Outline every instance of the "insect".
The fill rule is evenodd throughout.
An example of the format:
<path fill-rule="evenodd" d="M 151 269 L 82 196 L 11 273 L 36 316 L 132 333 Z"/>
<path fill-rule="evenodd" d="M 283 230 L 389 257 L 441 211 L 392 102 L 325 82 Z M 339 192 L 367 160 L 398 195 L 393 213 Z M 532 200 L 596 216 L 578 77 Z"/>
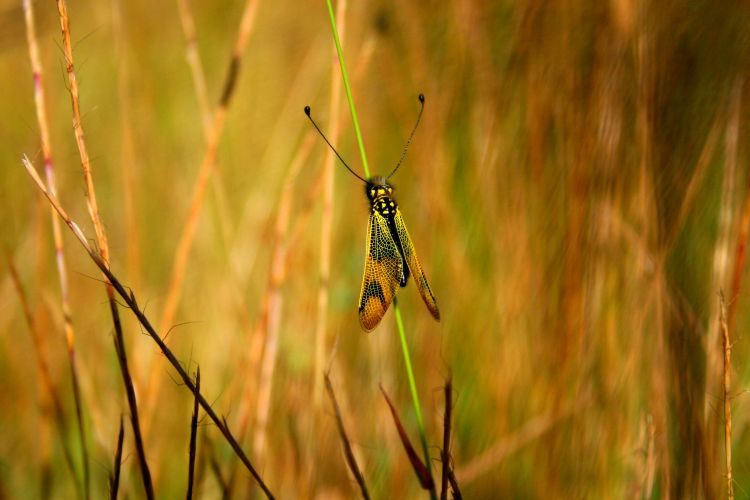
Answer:
<path fill-rule="evenodd" d="M 405 145 L 402 155 L 392 172 L 387 177 L 377 176 L 365 179 L 352 170 L 328 140 L 313 119 L 309 105 L 303 109 L 315 128 L 345 167 L 355 176 L 365 183 L 365 192 L 371 207 L 367 231 L 365 267 L 359 299 L 359 307 L 358 311 L 360 324 L 365 331 L 371 331 L 378 325 L 395 297 L 398 287 L 405 287 L 410 276 L 412 276 L 422 298 L 433 317 L 439 322 L 440 315 L 436 300 L 420 264 L 413 244 L 398 206 L 392 195 L 394 188 L 388 181 L 395 173 L 403 161 L 420 121 L 424 107 L 425 95 L 419 94 L 420 110 L 414 127 Z"/>

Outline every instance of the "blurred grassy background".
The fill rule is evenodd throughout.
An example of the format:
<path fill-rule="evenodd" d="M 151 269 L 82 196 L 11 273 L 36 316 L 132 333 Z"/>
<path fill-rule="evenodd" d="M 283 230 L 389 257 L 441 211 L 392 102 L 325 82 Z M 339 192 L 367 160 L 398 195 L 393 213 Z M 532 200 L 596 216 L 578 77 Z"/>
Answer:
<path fill-rule="evenodd" d="M 718 291 L 724 289 L 733 321 L 733 438 L 735 494 L 750 497 L 750 422 L 745 388 L 750 380 L 748 295 L 739 253 L 747 191 L 748 78 L 750 7 L 747 3 L 591 1 L 459 1 L 438 5 L 428 2 L 351 2 L 346 13 L 345 51 L 371 168 L 385 174 L 397 159 L 418 110 L 417 93 L 427 95 L 425 114 L 406 162 L 394 179 L 396 195 L 441 308 L 442 323 L 433 323 L 412 284 L 400 292 L 433 457 L 439 457 L 443 410 L 441 386 L 452 372 L 456 394 L 453 458 L 465 498 L 722 497 L 725 487 Z M 350 498 L 357 492 L 344 463 L 330 407 L 315 381 L 325 146 L 317 137 L 309 148 L 302 138 L 312 129 L 301 110 L 308 103 L 325 131 L 334 119 L 329 110 L 331 78 L 339 78 L 323 1 L 260 1 L 196 236 L 169 345 L 192 371 L 200 363 L 204 393 L 235 430 L 250 407 L 243 445 L 273 490 L 282 498 Z M 69 6 L 85 129 L 102 216 L 110 239 L 113 269 L 134 291 L 156 324 L 161 316 L 175 253 L 205 146 L 200 111 L 187 62 L 177 6 L 174 2 L 74 2 Z M 370 335 L 360 332 L 355 311 L 362 270 L 367 207 L 361 184 L 335 164 L 328 314 L 325 324 L 325 356 L 364 475 L 376 497 L 421 495 L 377 386 L 390 392 L 416 442 L 416 428 L 392 313 Z M 18 267 L 67 417 L 66 445 L 79 457 L 48 208 L 20 166 L 23 153 L 42 165 L 22 11 L 15 2 L 2 1 L 0 72 L 4 75 L 0 103 L 0 238 Z M 27 324 L 5 263 L 0 271 L 0 498 L 70 497 L 76 493 L 38 374 Z M 112 342 L 113 327 L 98 272 L 66 229 L 65 238 L 94 497 L 105 495 L 120 415 L 128 412 Z M 143 410 L 146 451 L 159 496 L 173 498 L 185 492 L 191 394 L 175 382 L 172 369 L 124 310 L 128 351 L 141 404 L 158 393 L 158 403 Z M 72 127 L 57 13 L 53 3 L 35 3 L 60 200 L 92 238 Z M 212 106 L 218 101 L 244 2 L 194 2 L 197 38 Z M 215 498 L 237 461 L 214 427 L 205 425 L 199 443 L 200 493 Z M 280 314 L 265 450 L 258 450 L 258 398 L 270 289 Z M 130 430 L 126 425 L 122 496 L 142 495 Z M 343 108 L 339 149 L 357 171 L 361 168 L 351 123 Z M 291 178 L 288 230 L 273 236 L 286 178 Z M 278 240 L 287 253 L 275 281 L 269 271 Z M 236 495 L 248 488 L 245 472 L 236 470 Z M 299 176 L 288 177 L 293 159 L 302 152 Z"/>

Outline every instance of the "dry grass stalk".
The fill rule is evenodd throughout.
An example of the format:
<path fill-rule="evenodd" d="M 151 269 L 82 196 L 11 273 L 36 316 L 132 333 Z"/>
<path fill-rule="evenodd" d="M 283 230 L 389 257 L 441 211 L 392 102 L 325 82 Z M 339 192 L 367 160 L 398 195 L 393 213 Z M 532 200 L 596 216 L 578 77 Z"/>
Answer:
<path fill-rule="evenodd" d="M 191 74 L 200 111 L 204 134 L 207 139 L 210 135 L 211 123 L 211 107 L 209 103 L 207 88 L 202 62 L 198 48 L 194 18 L 190 4 L 188 0 L 177 0 L 177 2 L 181 25 L 186 44 L 185 51 L 185 55 Z"/>
<path fill-rule="evenodd" d="M 340 408 L 336 399 L 333 387 L 328 373 L 325 373 L 324 376 L 326 388 L 334 410 L 337 427 L 344 451 L 347 464 L 349 468 L 356 480 L 363 498 L 369 500 L 370 496 L 361 471 L 358 465 L 352 449 L 351 443 L 346 432 L 342 417 Z"/>
<path fill-rule="evenodd" d="M 730 265 L 729 261 L 732 231 L 735 213 L 735 206 L 734 201 L 737 170 L 737 157 L 739 137 L 739 114 L 741 91 L 741 81 L 737 81 L 730 98 L 729 113 L 725 131 L 724 166 L 719 209 L 718 234 L 713 252 L 711 285 L 712 289 L 722 289 L 726 287 Z M 722 370 L 722 356 L 717 349 L 707 349 L 707 363 L 706 394 L 714 392 L 718 386 Z M 709 345 L 721 345 L 721 339 L 720 325 L 712 320 L 708 327 L 707 341 Z M 710 428 L 714 428 L 718 417 L 713 410 L 710 399 L 706 399 L 704 414 Z M 709 317 L 714 318 L 720 315 L 720 303 L 712 301 Z"/>
<path fill-rule="evenodd" d="M 248 39 L 253 30 L 259 0 L 248 0 L 241 20 L 237 37 L 232 51 L 228 73 L 225 79 L 219 105 L 213 116 L 207 139 L 206 148 L 194 186 L 187 217 L 177 244 L 166 297 L 158 331 L 166 332 L 173 323 L 181 298 L 186 269 L 205 195 L 208 183 L 215 166 L 219 143 L 222 135 L 228 109 L 238 77 L 240 65 Z M 153 407 L 160 391 L 160 381 L 157 377 L 158 372 L 156 363 L 152 363 L 148 378 L 145 407 L 148 417 L 153 418 Z"/>
<path fill-rule="evenodd" d="M 199 400 L 197 396 L 200 392 L 200 370 L 198 367 L 195 379 L 195 392 L 196 396 L 194 400 L 193 412 L 191 420 L 189 450 L 189 456 L 188 485 L 186 497 L 189 500 L 193 497 L 193 491 L 195 467 L 197 432 L 198 426 Z"/>
<path fill-rule="evenodd" d="M 127 35 L 122 14 L 122 4 L 121 0 L 114 0 L 113 5 L 113 21 L 115 52 L 115 56 L 118 62 L 117 67 L 117 87 L 119 107 L 122 149 L 121 162 L 127 248 L 127 277 L 132 286 L 136 287 L 140 285 L 141 254 L 140 249 L 140 229 L 137 218 L 137 210 L 134 198 L 137 181 L 137 165 L 134 152 L 134 136 L 131 112 L 133 101 L 129 86 L 130 82 L 130 71 L 128 62 L 127 43 Z"/>
<path fill-rule="evenodd" d="M 320 284 L 318 292 L 317 311 L 314 346 L 315 351 L 314 366 L 314 382 L 313 393 L 315 406 L 319 408 L 322 401 L 322 383 L 325 341 L 330 283 L 332 227 L 333 222 L 334 184 L 334 164 L 337 160 L 332 150 L 327 149 L 323 167 L 322 217 L 321 222 L 320 245 Z M 340 69 L 337 60 L 336 47 L 332 46 L 332 53 L 330 99 L 330 112 L 331 120 L 328 131 L 328 138 L 334 146 L 338 141 L 340 130 L 340 109 L 342 80 L 339 76 Z M 347 0 L 342 0 L 337 3 L 336 16 L 340 43 L 344 43 L 346 32 L 346 16 Z"/>
<path fill-rule="evenodd" d="M 138 304 L 133 292 L 126 289 L 90 245 L 78 225 L 74 222 L 52 194 L 46 188 L 28 158 L 24 158 L 23 163 L 29 175 L 82 245 L 90 257 L 109 281 L 114 289 L 122 299 L 160 349 L 164 356 L 177 372 L 185 386 L 199 398 L 200 405 L 222 433 L 227 441 L 248 470 L 258 482 L 268 498 L 273 498 L 273 496 L 241 448 L 229 429 L 224 419 L 218 416 L 203 395 L 196 391 L 194 382 L 177 358 L 164 342 Z"/>
<path fill-rule="evenodd" d="M 75 352 L 75 337 L 69 298 L 69 289 L 66 262 L 60 222 L 54 211 L 50 206 L 56 264 L 61 296 L 61 307 L 63 315 L 63 329 L 72 385 L 81 452 L 83 471 L 83 485 L 85 498 L 89 498 L 90 470 L 89 472 L 88 450 L 84 426 L 82 403 Z M 57 190 L 53 165 L 45 93 L 43 82 L 43 69 L 37 40 L 34 10 L 32 0 L 23 0 L 23 6 L 27 35 L 27 42 L 33 75 L 35 106 L 41 141 L 46 181 L 49 191 L 56 195 Z"/>
<path fill-rule="evenodd" d="M 137 405 L 133 381 L 128 367 L 128 363 L 126 351 L 123 341 L 122 328 L 119 315 L 116 311 L 117 305 L 113 298 L 110 303 L 115 326 L 115 334 L 113 338 L 115 348 L 129 406 L 131 413 L 130 417 L 134 435 L 135 446 L 139 464 L 143 480 L 146 497 L 150 499 L 154 499 L 154 492 L 151 474 L 146 458 L 142 434 L 140 430 L 140 422 L 137 410 Z"/>
<path fill-rule="evenodd" d="M 91 173 L 91 165 L 86 146 L 80 110 L 80 101 L 78 84 L 74 65 L 70 29 L 70 22 L 67 7 L 65 0 L 57 0 L 58 10 L 63 41 L 63 49 L 66 62 L 66 70 L 68 77 L 69 89 L 72 107 L 74 133 L 82 165 L 86 191 L 87 207 L 95 229 L 96 239 L 103 262 L 108 265 L 109 261 L 109 250 L 105 230 L 100 218 L 95 190 Z"/>
<path fill-rule="evenodd" d="M 724 419 L 724 436 L 727 489 L 727 496 L 730 500 L 734 498 L 733 489 L 732 466 L 732 455 L 731 440 L 732 432 L 731 409 L 731 399 L 730 395 L 731 385 L 731 352 L 730 331 L 727 324 L 726 309 L 723 293 L 720 293 L 720 327 L 722 332 L 724 360 L 723 393 Z"/>
<path fill-rule="evenodd" d="M 451 467 L 450 446 L 451 425 L 452 403 L 452 380 L 449 379 L 444 388 L 445 407 L 443 431 L 443 446 L 441 452 L 442 469 L 441 484 L 441 491 L 440 496 L 441 500 L 447 500 L 448 487 L 448 478 Z"/>
<path fill-rule="evenodd" d="M 222 95 L 217 109 L 213 116 L 205 152 L 194 187 L 186 222 L 181 233 L 175 255 L 174 263 L 171 274 L 167 296 L 160 324 L 160 331 L 166 331 L 173 322 L 181 296 L 185 270 L 192 245 L 208 182 L 215 165 L 219 142 L 222 134 L 228 108 L 235 86 L 238 75 L 241 60 L 244 54 L 247 41 L 253 29 L 258 0 L 249 0 L 246 4 L 236 41 L 231 55 L 229 69 L 224 84 Z"/>
<path fill-rule="evenodd" d="M 124 429 L 122 415 L 120 419 L 119 429 L 117 442 L 113 464 L 113 471 L 110 478 L 110 500 L 117 500 L 117 496 L 119 488 L 121 468 L 124 436 Z"/>
<path fill-rule="evenodd" d="M 79 92 L 73 57 L 70 28 L 70 21 L 65 0 L 57 0 L 66 66 L 72 107 L 74 132 L 83 170 L 86 189 L 86 195 L 87 207 L 94 226 L 99 253 L 103 265 L 108 268 L 109 264 L 109 249 L 105 230 L 100 218 L 91 170 L 90 158 L 87 151 L 81 117 Z M 148 498 L 153 498 L 154 494 L 150 471 L 146 459 L 142 439 L 135 392 L 127 363 L 127 358 L 121 322 L 112 284 L 106 282 L 105 287 L 109 302 L 115 333 L 115 345 L 128 401 L 136 448 L 145 491 Z"/>
<path fill-rule="evenodd" d="M 270 413 L 272 384 L 276 364 L 279 340 L 282 304 L 282 294 L 281 287 L 286 278 L 288 245 L 287 237 L 291 208 L 293 197 L 292 188 L 312 144 L 312 139 L 308 139 L 307 147 L 301 149 L 290 167 L 283 185 L 279 208 L 274 228 L 273 250 L 271 260 L 270 278 L 266 294 L 267 315 L 261 330 L 260 337 L 265 339 L 256 406 L 254 439 L 253 443 L 255 456 L 260 460 L 264 458 L 268 418 Z"/>
<path fill-rule="evenodd" d="M 44 353 L 42 336 L 39 332 L 25 291 L 14 263 L 10 255 L 6 252 L 6 258 L 12 282 L 20 301 L 34 349 L 40 379 L 46 391 L 50 401 L 65 460 L 77 489 L 81 489 L 76 479 L 77 475 L 71 451 L 66 443 L 65 437 L 67 425 L 61 401 L 50 370 L 48 361 Z"/>
<path fill-rule="evenodd" d="M 290 204 L 292 200 L 292 188 L 296 177 L 309 156 L 315 138 L 313 132 L 308 132 L 291 164 L 282 188 L 274 231 L 274 245 L 272 253 L 271 276 L 262 300 L 262 306 L 257 323 L 253 329 L 248 350 L 246 367 L 242 369 L 250 374 L 244 386 L 237 418 L 240 437 L 244 436 L 250 424 L 250 417 L 253 409 L 257 410 L 257 405 L 263 385 L 258 381 L 262 371 L 261 362 L 267 352 L 269 329 L 268 325 L 271 312 L 272 298 L 280 289 L 286 274 L 286 250 L 280 255 L 282 239 L 289 241 L 295 239 L 287 237 L 288 229 Z M 284 243 L 284 248 L 288 247 L 288 243 Z M 276 273 L 275 278 L 273 268 Z"/>

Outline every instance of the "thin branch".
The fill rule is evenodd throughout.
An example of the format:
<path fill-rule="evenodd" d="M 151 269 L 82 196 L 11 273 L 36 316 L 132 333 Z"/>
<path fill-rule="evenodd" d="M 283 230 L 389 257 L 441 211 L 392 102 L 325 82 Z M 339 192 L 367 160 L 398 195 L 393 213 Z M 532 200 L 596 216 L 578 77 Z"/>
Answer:
<path fill-rule="evenodd" d="M 326 388 L 334 409 L 338 431 L 344 450 L 347 465 L 354 476 L 358 484 L 363 498 L 369 500 L 370 496 L 364 478 L 355 458 L 343 421 L 340 408 L 336 399 L 333 387 L 330 380 L 329 374 L 325 372 L 324 376 Z"/>
<path fill-rule="evenodd" d="M 138 304 L 133 292 L 128 292 L 126 289 L 92 248 L 76 223 L 71 219 L 55 197 L 48 192 L 28 158 L 24 158 L 23 162 L 28 173 L 48 200 L 68 226 L 87 252 L 89 256 L 104 274 L 149 335 L 158 346 L 166 358 L 176 371 L 184 384 L 198 399 L 201 406 L 222 433 L 227 441 L 248 470 L 257 481 L 269 499 L 274 497 L 245 454 L 225 423 L 215 412 L 208 401 L 198 392 L 192 379 L 156 331 Z"/>

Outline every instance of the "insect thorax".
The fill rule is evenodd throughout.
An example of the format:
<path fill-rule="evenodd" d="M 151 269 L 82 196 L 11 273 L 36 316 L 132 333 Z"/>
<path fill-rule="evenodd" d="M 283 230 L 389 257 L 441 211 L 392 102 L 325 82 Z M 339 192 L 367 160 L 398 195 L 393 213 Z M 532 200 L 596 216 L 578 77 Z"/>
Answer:
<path fill-rule="evenodd" d="M 397 206 L 396 202 L 392 197 L 393 187 L 387 183 L 386 179 L 382 177 L 373 177 L 368 182 L 366 186 L 366 194 L 370 202 L 373 209 L 386 218 L 392 217 L 395 213 Z"/>

